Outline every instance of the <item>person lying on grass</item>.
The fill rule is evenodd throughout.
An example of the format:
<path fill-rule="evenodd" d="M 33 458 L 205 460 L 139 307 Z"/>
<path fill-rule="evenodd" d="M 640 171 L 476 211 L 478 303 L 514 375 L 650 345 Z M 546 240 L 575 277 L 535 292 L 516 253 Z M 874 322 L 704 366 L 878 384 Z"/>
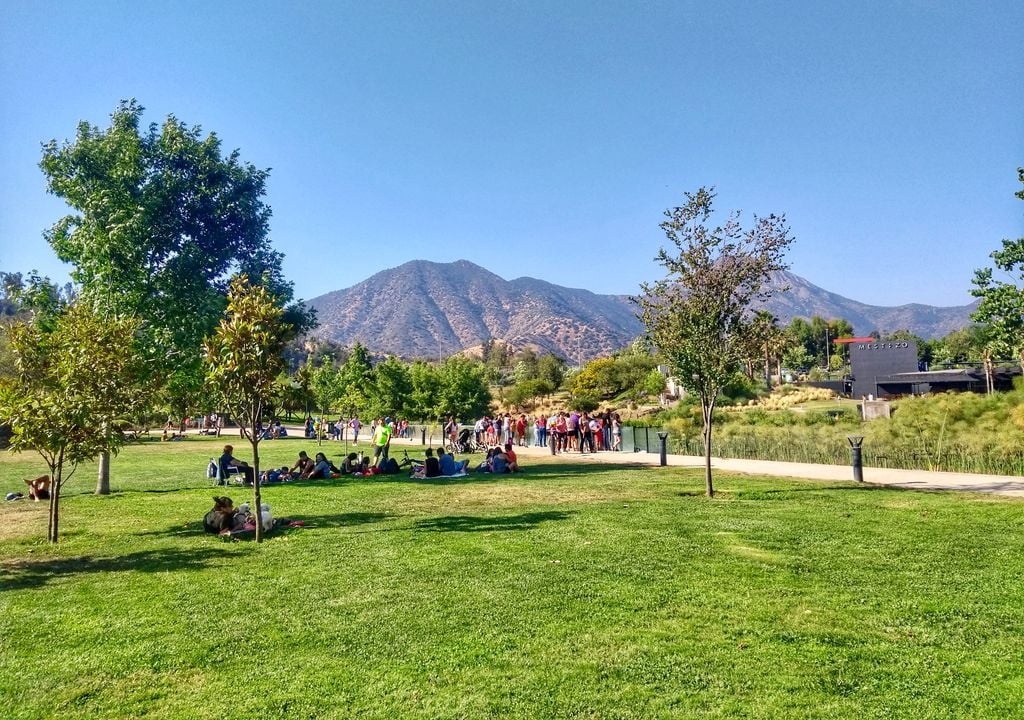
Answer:
<path fill-rule="evenodd" d="M 35 501 L 46 500 L 50 499 L 50 493 L 51 479 L 47 474 L 33 479 L 24 481 L 28 486 L 28 496 Z"/>
<path fill-rule="evenodd" d="M 261 484 L 272 483 L 278 483 L 292 480 L 292 477 L 287 466 L 283 466 L 279 469 L 271 469 L 263 473 L 261 477 Z"/>

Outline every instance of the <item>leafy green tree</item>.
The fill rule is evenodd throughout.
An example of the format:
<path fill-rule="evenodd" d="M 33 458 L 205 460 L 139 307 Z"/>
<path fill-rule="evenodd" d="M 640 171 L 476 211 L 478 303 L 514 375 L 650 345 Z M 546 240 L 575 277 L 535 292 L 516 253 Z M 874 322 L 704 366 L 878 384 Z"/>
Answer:
<path fill-rule="evenodd" d="M 336 369 L 330 357 L 325 357 L 313 371 L 311 385 L 311 389 L 315 398 L 316 409 L 323 414 L 329 414 L 333 406 L 337 401 L 340 395 L 340 370 Z"/>
<path fill-rule="evenodd" d="M 254 476 L 254 507 L 257 518 L 261 518 L 261 504 L 259 444 L 262 438 L 261 429 L 268 399 L 274 392 L 276 380 L 285 367 L 283 352 L 294 329 L 283 319 L 284 311 L 265 287 L 251 284 L 244 273 L 231 280 L 225 317 L 214 332 L 203 344 L 209 387 L 217 394 L 239 424 L 252 449 Z M 261 543 L 263 535 L 262 520 L 256 521 L 256 540 Z"/>
<path fill-rule="evenodd" d="M 441 386 L 441 379 L 438 367 L 432 364 L 421 361 L 417 361 L 412 364 L 409 372 L 412 389 L 410 394 L 408 406 L 410 415 L 421 420 L 431 420 L 441 417 L 442 412 L 439 408 L 439 401 Z"/>
<path fill-rule="evenodd" d="M 570 391 L 574 397 L 585 396 L 595 398 L 609 398 L 617 394 L 620 387 L 617 376 L 616 361 L 612 358 L 598 358 L 587 363 L 574 377 L 571 384 Z"/>
<path fill-rule="evenodd" d="M 459 418 L 469 418 L 485 414 L 491 401 L 491 397 L 482 364 L 470 360 L 457 354 L 448 358 L 439 366 L 438 373 L 440 383 L 439 394 L 434 408 L 437 419 L 452 416 Z"/>
<path fill-rule="evenodd" d="M 994 277 L 992 268 L 976 269 L 971 294 L 981 300 L 971 319 L 985 326 L 988 341 L 986 345 L 986 357 L 997 356 L 1015 357 L 1024 371 L 1024 236 L 1014 240 L 1004 239 L 1001 248 L 990 254 L 996 269 L 1006 276 L 1008 280 L 999 280 Z M 1018 168 L 1018 179 L 1024 185 L 1024 168 Z M 1024 200 L 1024 188 L 1016 193 L 1017 198 Z"/>
<path fill-rule="evenodd" d="M 542 355 L 538 358 L 537 367 L 537 377 L 550 383 L 554 389 L 561 387 L 564 381 L 566 372 L 566 363 L 564 359 L 550 353 Z"/>
<path fill-rule="evenodd" d="M 637 298 L 642 318 L 655 349 L 667 359 L 677 380 L 701 401 L 707 495 L 714 495 L 711 467 L 713 413 L 719 393 L 736 374 L 742 359 L 744 342 L 751 332 L 749 318 L 754 301 L 763 301 L 771 294 L 770 275 L 786 268 L 782 258 L 792 241 L 784 216 L 755 217 L 753 226 L 745 231 L 740 225 L 738 212 L 730 214 L 723 225 L 710 226 L 715 192 L 702 187 L 695 193 L 686 193 L 686 204 L 665 211 L 666 220 L 660 225 L 675 250 L 660 249 L 656 260 L 667 270 L 667 277 L 652 284 L 642 284 L 643 294 Z"/>
<path fill-rule="evenodd" d="M 19 322 L 6 329 L 14 362 L 14 374 L 0 380 L 0 423 L 12 426 L 11 446 L 14 451 L 35 450 L 47 465 L 51 482 L 47 538 L 52 543 L 58 542 L 61 490 L 81 462 L 95 458 L 102 452 L 116 452 L 126 438 L 122 430 L 130 417 L 150 401 L 153 359 L 139 344 L 140 321 L 132 316 L 110 314 L 101 318 L 88 303 L 78 302 L 56 311 L 43 322 Z"/>
<path fill-rule="evenodd" d="M 935 343 L 933 351 L 933 362 L 948 367 L 959 364 L 965 364 L 976 362 L 980 357 L 985 343 L 984 330 L 981 326 L 969 326 L 952 332 Z"/>
<path fill-rule="evenodd" d="M 648 396 L 652 396 L 659 395 L 665 391 L 666 379 L 660 370 L 654 368 L 646 374 L 642 387 L 643 393 Z"/>
<path fill-rule="evenodd" d="M 412 388 L 412 383 L 408 366 L 392 356 L 374 366 L 372 385 L 375 391 L 372 410 L 372 414 L 378 416 L 407 416 L 410 410 L 408 406 Z"/>
<path fill-rule="evenodd" d="M 778 363 L 787 343 L 786 333 L 779 327 L 777 318 L 771 313 L 765 310 L 759 310 L 754 313 L 751 323 L 751 330 L 746 348 L 748 370 L 748 376 L 753 381 L 753 367 L 756 359 L 763 362 L 764 379 L 766 388 L 771 390 L 771 366 L 773 361 Z"/>
<path fill-rule="evenodd" d="M 537 378 L 521 381 L 507 391 L 505 397 L 506 401 L 515 406 L 520 407 L 528 406 L 538 398 L 547 396 L 554 392 L 555 388 L 548 380 Z"/>
<path fill-rule="evenodd" d="M 515 382 L 520 383 L 538 378 L 539 369 L 539 359 L 535 351 L 531 348 L 525 348 L 519 355 L 516 361 L 513 371 L 513 375 Z"/>
<path fill-rule="evenodd" d="M 162 125 L 139 130 L 143 108 L 133 100 L 122 102 L 111 116 L 110 128 L 103 129 L 81 122 L 73 142 L 46 142 L 40 165 L 51 193 L 65 200 L 74 212 L 56 222 L 46 235 L 59 258 L 74 265 L 71 274 L 86 301 L 115 313 L 129 313 L 142 317 L 148 341 L 163 351 L 168 397 L 181 416 L 199 396 L 202 388 L 201 341 L 215 328 L 224 309 L 229 276 L 238 270 L 261 282 L 284 305 L 292 298 L 292 286 L 282 278 L 280 253 L 272 249 L 267 229 L 271 212 L 263 200 L 268 172 L 241 161 L 238 150 L 223 156 L 219 138 L 169 116 Z M 315 317 L 299 303 L 288 306 L 287 319 L 301 330 L 313 326 Z"/>
<path fill-rule="evenodd" d="M 592 412 L 600 406 L 598 399 L 584 392 L 579 393 L 572 393 L 570 400 L 571 408 L 579 412 Z"/>
<path fill-rule="evenodd" d="M 340 369 L 337 380 L 338 386 L 338 402 L 346 413 L 364 415 L 372 411 L 376 392 L 374 378 L 373 367 L 369 353 L 366 347 L 357 342 L 351 350 L 345 362 Z"/>

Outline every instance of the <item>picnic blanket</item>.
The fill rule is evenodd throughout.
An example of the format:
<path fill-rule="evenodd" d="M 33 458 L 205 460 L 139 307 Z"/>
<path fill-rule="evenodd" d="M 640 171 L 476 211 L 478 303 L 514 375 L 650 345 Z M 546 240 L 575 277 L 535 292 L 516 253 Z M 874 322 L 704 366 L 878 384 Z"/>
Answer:
<path fill-rule="evenodd" d="M 220 537 L 244 537 L 255 536 L 256 524 L 254 521 L 250 521 L 240 528 L 232 530 L 223 530 L 217 535 Z M 264 534 L 271 533 L 283 527 L 304 527 L 305 523 L 301 520 L 293 520 L 285 518 L 279 518 L 274 520 L 273 525 L 269 528 L 264 530 Z"/>

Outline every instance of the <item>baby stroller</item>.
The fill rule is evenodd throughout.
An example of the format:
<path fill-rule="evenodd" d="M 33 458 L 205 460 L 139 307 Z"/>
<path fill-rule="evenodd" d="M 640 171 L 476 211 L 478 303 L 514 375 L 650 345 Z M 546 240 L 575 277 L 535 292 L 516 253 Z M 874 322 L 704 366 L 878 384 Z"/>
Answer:
<path fill-rule="evenodd" d="M 468 428 L 463 428 L 455 441 L 449 440 L 446 446 L 446 451 L 452 454 L 464 454 L 472 451 L 471 442 L 472 430 Z"/>

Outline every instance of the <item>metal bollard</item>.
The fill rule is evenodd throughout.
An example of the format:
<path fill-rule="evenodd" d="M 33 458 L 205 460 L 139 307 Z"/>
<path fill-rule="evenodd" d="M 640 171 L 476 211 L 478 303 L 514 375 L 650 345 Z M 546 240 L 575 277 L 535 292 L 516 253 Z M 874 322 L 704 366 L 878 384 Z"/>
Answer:
<path fill-rule="evenodd" d="M 848 436 L 848 440 L 851 448 L 851 461 L 853 470 L 854 480 L 858 482 L 863 482 L 862 445 L 864 438 L 863 436 Z"/>
<path fill-rule="evenodd" d="M 550 432 L 548 438 L 548 443 L 550 450 L 551 455 L 557 455 L 557 440 L 554 432 Z"/>
<path fill-rule="evenodd" d="M 660 466 L 665 467 L 667 464 L 667 440 L 669 433 L 667 432 L 657 432 L 660 442 Z"/>
<path fill-rule="evenodd" d="M 421 429 L 421 444 L 424 445 L 426 444 L 426 429 L 425 427 Z"/>

